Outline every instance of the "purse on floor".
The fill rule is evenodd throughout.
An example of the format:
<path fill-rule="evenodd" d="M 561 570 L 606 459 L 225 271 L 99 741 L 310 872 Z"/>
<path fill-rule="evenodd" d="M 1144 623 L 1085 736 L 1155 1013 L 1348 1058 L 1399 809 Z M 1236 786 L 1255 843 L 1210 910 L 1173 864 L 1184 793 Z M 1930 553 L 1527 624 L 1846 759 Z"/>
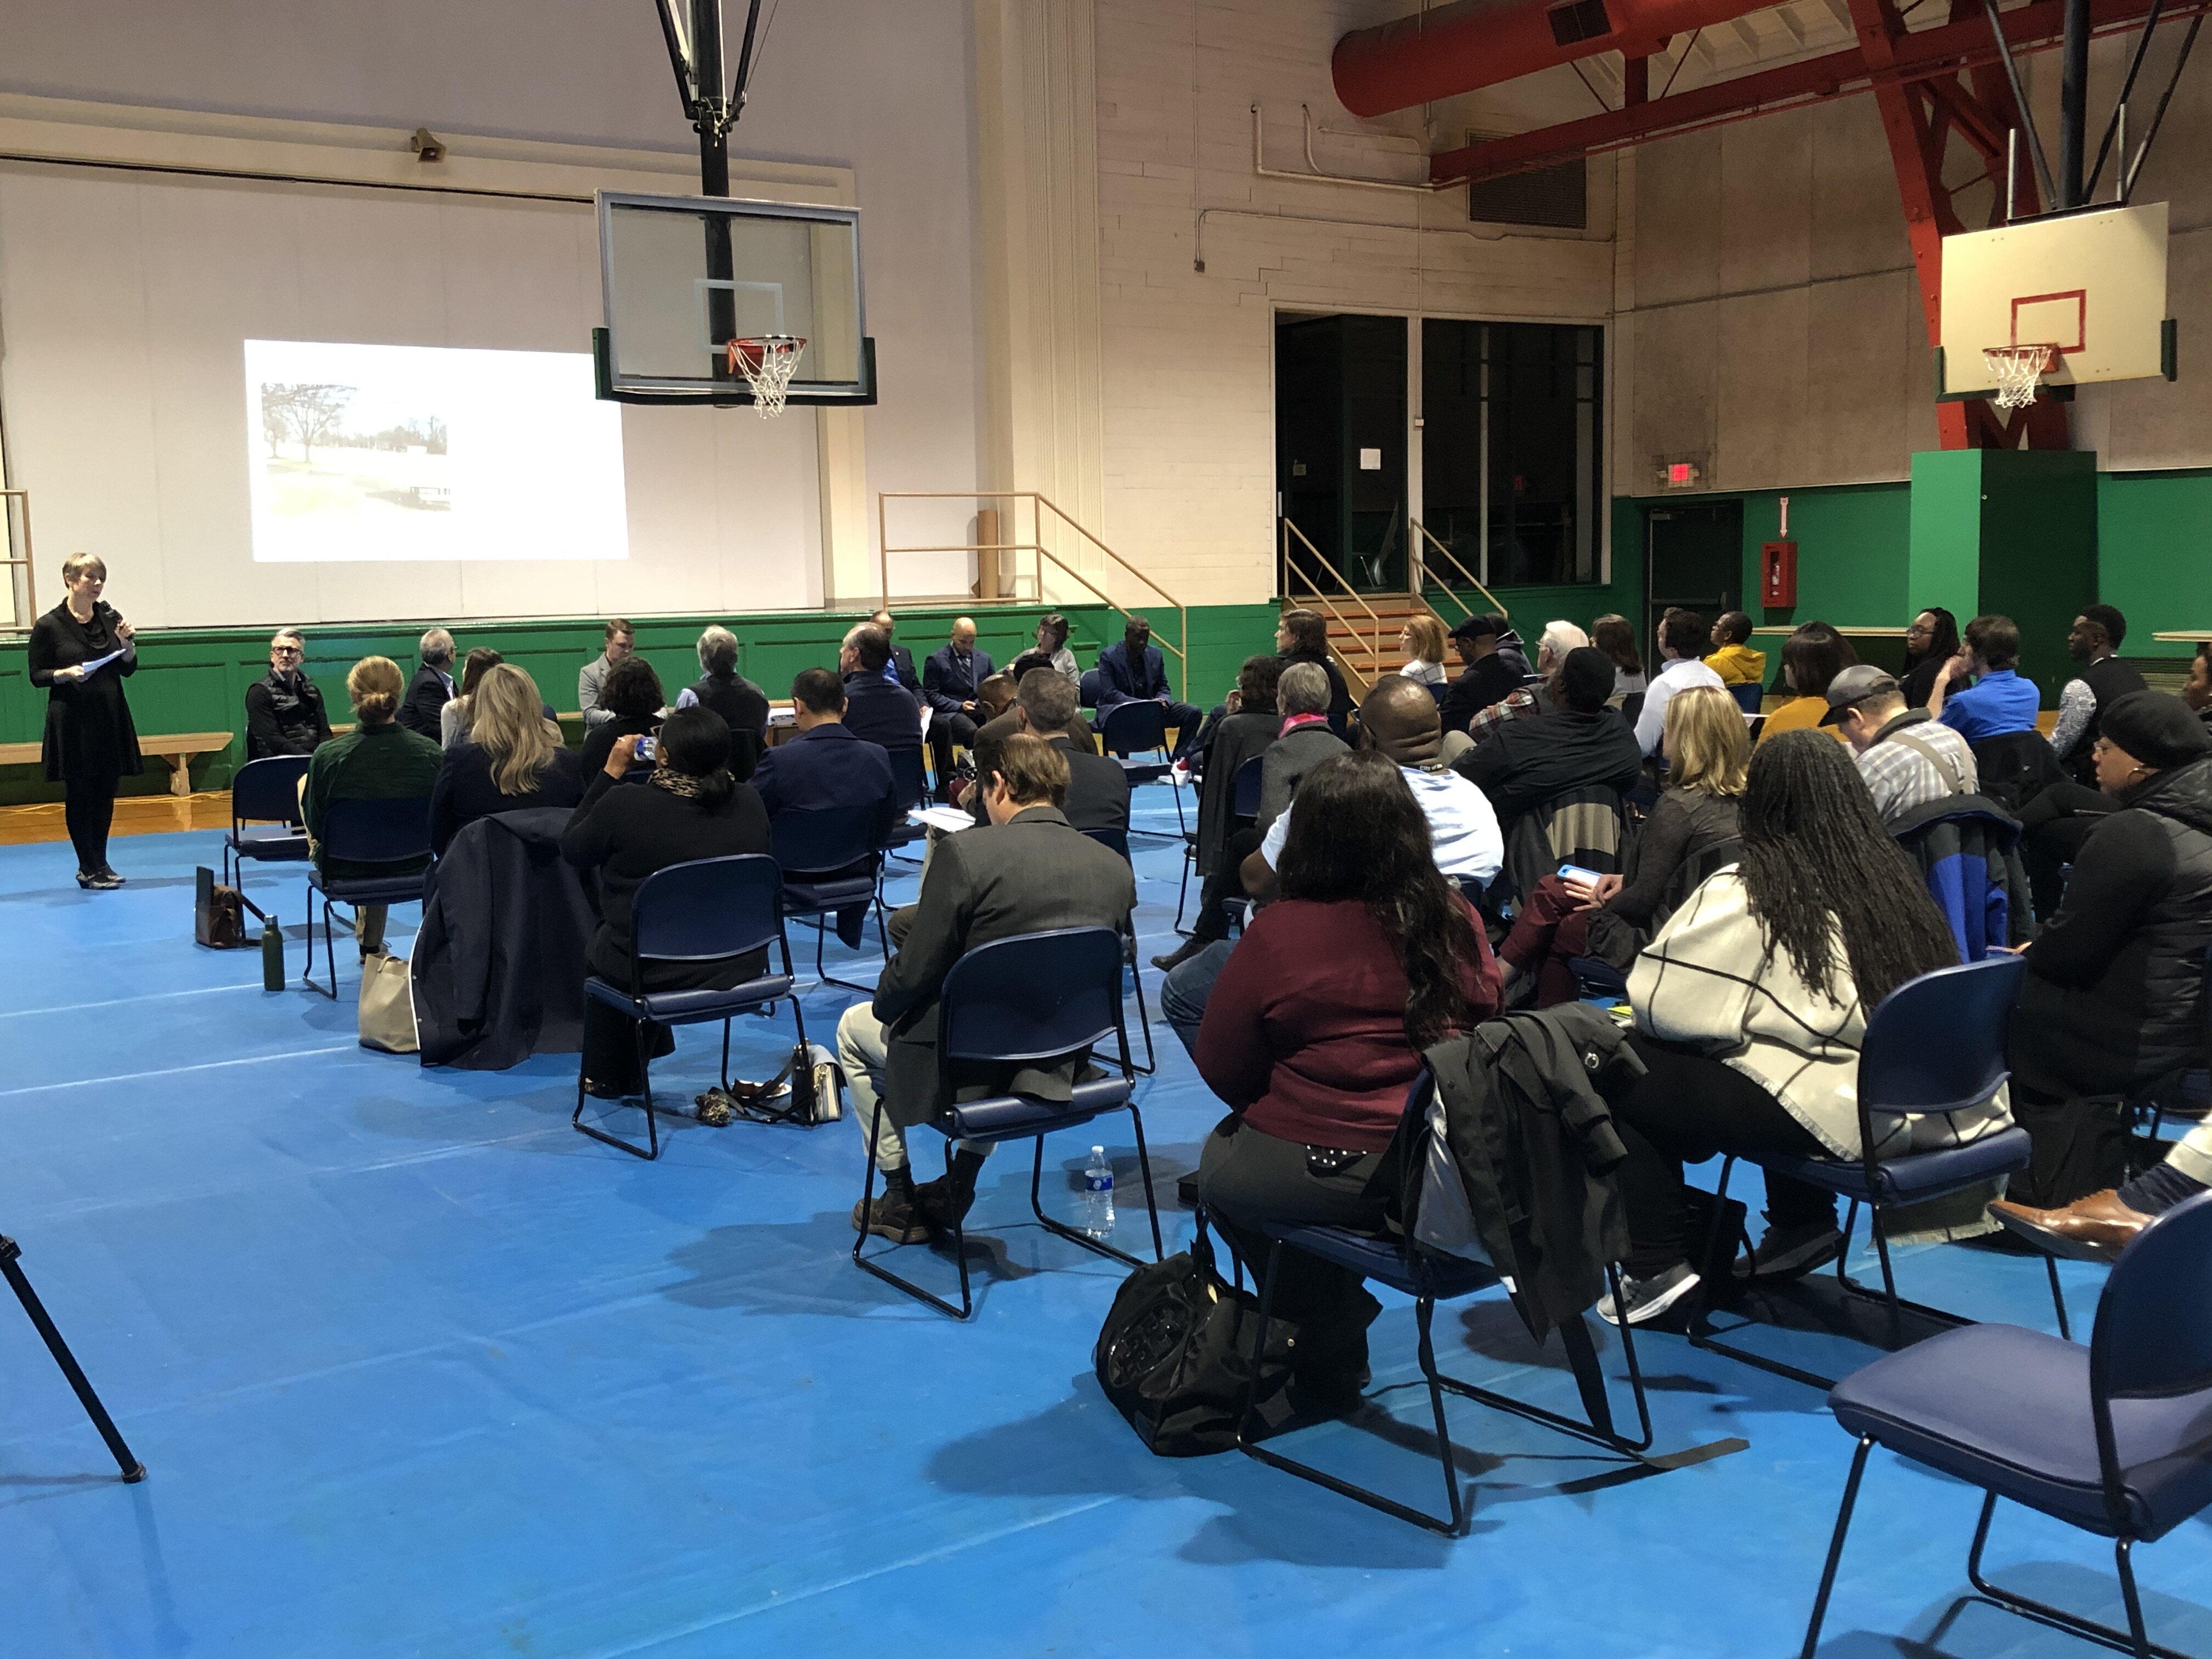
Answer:
<path fill-rule="evenodd" d="M 244 902 L 239 889 L 216 882 L 214 871 L 206 866 L 196 868 L 195 939 L 202 946 L 216 949 L 246 949 L 258 942 L 247 938 L 244 924 Z"/>
<path fill-rule="evenodd" d="M 362 957 L 357 1018 L 358 1040 L 362 1047 L 394 1054 L 414 1054 L 419 1051 L 412 1000 L 410 962 L 380 949 Z"/>

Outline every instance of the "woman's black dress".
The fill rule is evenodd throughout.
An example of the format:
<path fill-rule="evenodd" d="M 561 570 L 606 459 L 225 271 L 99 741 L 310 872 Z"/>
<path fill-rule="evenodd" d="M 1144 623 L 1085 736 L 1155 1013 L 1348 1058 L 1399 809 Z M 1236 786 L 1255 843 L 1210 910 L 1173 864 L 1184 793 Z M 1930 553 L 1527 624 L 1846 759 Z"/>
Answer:
<path fill-rule="evenodd" d="M 79 623 L 64 602 L 35 623 L 27 644 L 31 684 L 50 690 L 42 754 L 45 777 L 51 781 L 110 783 L 143 769 L 132 719 L 121 683 L 137 665 L 135 652 L 104 666 L 83 681 L 55 681 L 54 672 L 104 657 L 125 644 L 114 631 L 122 618 L 110 605 L 98 602 L 89 622 Z"/>

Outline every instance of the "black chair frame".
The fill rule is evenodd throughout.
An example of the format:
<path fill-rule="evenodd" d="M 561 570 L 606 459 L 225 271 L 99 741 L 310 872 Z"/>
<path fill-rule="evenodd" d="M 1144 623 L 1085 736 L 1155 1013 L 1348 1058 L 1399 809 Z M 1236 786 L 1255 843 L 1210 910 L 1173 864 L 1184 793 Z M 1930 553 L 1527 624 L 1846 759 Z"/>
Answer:
<path fill-rule="evenodd" d="M 1224 842 L 1239 830 L 1250 828 L 1256 820 L 1263 756 L 1251 756 L 1238 765 L 1228 783 L 1231 794 L 1229 821 L 1224 830 Z M 1188 936 L 1182 926 L 1191 876 L 1194 872 L 1198 852 L 1198 831 L 1185 831 L 1183 855 L 1174 932 Z M 1203 789 L 1201 786 L 1200 814 L 1203 817 Z"/>
<path fill-rule="evenodd" d="M 951 1230 L 952 1251 L 957 1268 L 960 1300 L 957 1306 L 918 1284 L 890 1271 L 878 1260 L 862 1254 L 870 1234 L 858 1231 L 851 1252 L 854 1265 L 935 1310 L 965 1323 L 975 1310 L 965 1248 L 965 1221 L 956 1221 Z M 1030 1198 L 1033 1218 L 1045 1230 L 1098 1255 L 1133 1267 L 1143 1266 L 1141 1259 L 1046 1215 L 1040 1198 L 1045 1133 L 1021 1133 L 1004 1137 L 1035 1140 Z M 1140 1111 L 1132 1096 L 1109 1110 L 1128 1112 L 1136 1144 L 1156 1261 L 1164 1260 L 1164 1243 Z M 1113 1028 L 1122 1077 L 1133 1086 L 1133 1072 L 1116 973 Z M 875 1193 L 878 1138 L 863 1127 L 866 1143 L 861 1212 L 864 1217 Z M 952 1133 L 936 1121 L 927 1125 L 945 1134 L 945 1167 L 950 1173 L 954 1150 Z M 939 1046 L 940 1076 L 949 1095 L 951 1060 Z M 1073 1127 L 1094 1121 L 1103 1112 L 1088 1115 L 1061 1127 Z M 1048 1055 L 1004 1057 L 1043 1059 Z M 893 1246 L 884 1255 L 905 1246 Z"/>
<path fill-rule="evenodd" d="M 1097 723 L 1103 749 L 1122 767 L 1133 786 L 1168 778 L 1178 813 L 1178 831 L 1175 834 L 1133 829 L 1130 833 L 1171 842 L 1188 834 L 1188 824 L 1182 801 L 1182 790 L 1170 778 L 1174 763 L 1166 744 L 1164 709 L 1147 700 L 1119 702 Z M 1146 727 L 1139 739 L 1119 735 L 1110 731 L 1118 720 L 1121 725 L 1141 724 Z M 1142 752 L 1156 752 L 1162 757 L 1156 763 L 1134 763 L 1127 757 Z M 1140 714 L 1135 721 L 1121 718 L 1130 710 L 1149 711 L 1153 719 L 1146 722 Z M 1117 738 L 1123 746 L 1115 748 Z"/>
<path fill-rule="evenodd" d="M 307 948 L 301 982 L 335 1001 L 338 998 L 332 915 L 334 901 L 350 903 L 358 914 L 362 905 L 422 903 L 431 853 L 428 832 L 428 797 L 387 799 L 344 799 L 331 803 L 328 829 L 321 850 L 325 857 L 358 862 L 400 862 L 419 855 L 426 860 L 426 869 L 408 875 L 386 878 L 327 878 L 311 867 L 308 880 L 310 899 Z M 316 982 L 312 976 L 316 908 L 313 901 L 319 894 L 329 985 Z M 371 845 L 356 848 L 348 838 L 352 832 L 349 819 L 358 817 L 372 819 Z M 398 812 L 410 807 L 420 811 L 419 843 L 414 844 L 414 822 L 398 823 Z"/>
<path fill-rule="evenodd" d="M 1120 925 L 1125 939 L 1125 957 L 1139 1008 L 1139 1025 L 1146 1054 L 1146 1064 L 1131 1066 L 1137 1075 L 1151 1076 L 1156 1073 L 1158 1066 L 1157 1054 L 1150 1030 L 1149 1015 L 1143 988 L 1137 930 L 1133 909 Z M 1088 829 L 1079 832 L 1132 863 L 1126 831 L 1109 829 Z"/>
<path fill-rule="evenodd" d="M 817 981 L 866 994 L 872 994 L 874 987 L 839 978 L 828 973 L 824 959 L 830 918 L 842 905 L 816 906 L 793 894 L 793 886 L 846 879 L 858 883 L 863 877 L 843 878 L 837 873 L 860 860 L 841 860 L 817 867 L 784 866 L 784 885 L 779 904 L 783 916 L 811 921 L 817 933 L 816 972 Z M 879 845 L 870 848 L 865 856 L 871 866 L 866 878 L 871 890 L 866 898 L 854 901 L 872 906 L 878 926 L 879 945 L 886 965 L 892 960 L 881 887 L 885 850 Z M 776 820 L 770 821 L 773 832 Z"/>
<path fill-rule="evenodd" d="M 243 765 L 232 781 L 230 826 L 224 837 L 221 864 L 223 884 L 239 889 L 243 906 L 264 922 L 268 915 L 242 891 L 243 872 L 246 863 L 303 863 L 310 857 L 307 839 L 299 815 L 297 780 L 304 777 L 309 757 L 302 756 L 263 757 Z M 289 826 L 289 833 L 256 836 L 246 833 L 250 823 L 279 823 Z M 258 809 L 274 806 L 279 811 L 265 816 Z"/>
<path fill-rule="evenodd" d="M 656 1161 L 661 1146 L 649 1075 L 651 1037 L 647 1013 L 634 1012 L 639 1083 L 638 1093 L 607 1103 L 615 1107 L 637 1102 L 645 1112 L 647 1139 L 644 1146 L 582 1119 L 587 1097 L 582 1059 L 579 1059 L 575 1108 L 572 1113 L 572 1127 L 591 1138 L 647 1161 Z M 729 1059 L 733 1020 L 738 1013 L 765 1011 L 779 1001 L 788 1000 L 792 1004 L 798 1045 L 806 1045 L 803 1011 L 795 985 L 791 988 L 722 1013 L 722 1041 L 719 1077 L 725 1091 L 731 1085 Z M 629 993 L 635 1011 L 641 1011 L 650 995 L 642 987 L 643 960 L 633 951 Z M 788 941 L 779 914 L 775 937 L 783 959 L 783 977 L 787 982 L 793 978 Z M 680 959 L 707 962 L 728 959 L 761 946 L 757 945 L 719 957 L 649 958 L 655 961 Z M 639 888 L 640 898 L 652 882 L 666 872 L 648 878 Z M 706 1023 L 715 1016 L 684 1023 Z M 669 870 L 684 870 L 687 865 L 670 866 Z"/>

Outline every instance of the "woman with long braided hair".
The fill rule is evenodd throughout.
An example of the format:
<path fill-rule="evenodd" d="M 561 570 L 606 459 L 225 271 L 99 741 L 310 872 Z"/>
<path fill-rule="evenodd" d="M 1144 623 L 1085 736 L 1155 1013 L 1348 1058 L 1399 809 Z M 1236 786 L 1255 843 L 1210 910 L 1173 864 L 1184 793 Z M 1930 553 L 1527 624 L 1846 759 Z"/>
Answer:
<path fill-rule="evenodd" d="M 1741 861 L 1709 878 L 1672 916 L 1638 958 L 1629 983 L 1638 1030 L 1632 1042 L 1650 1070 L 1614 1115 L 1630 1153 L 1621 1177 L 1632 1240 L 1623 1310 L 1604 1305 L 1607 1317 L 1641 1323 L 1678 1303 L 1698 1282 L 1688 1261 L 1682 1164 L 1724 1153 L 1858 1159 L 1862 1156 L 1856 1091 L 1858 1057 L 1872 1010 L 1906 980 L 1959 963 L 1955 939 L 1915 867 L 1884 829 L 1845 750 L 1824 732 L 1789 732 L 1755 749 L 1739 815 Z M 1753 1256 L 1758 1278 L 1793 1278 L 1832 1258 L 1839 1246 L 1832 1196 L 1819 1188 L 1769 1175 L 1766 1232 Z M 1985 1133 L 2009 1121 L 2000 1097 L 1976 1114 L 1875 1119 L 1879 1152 L 1899 1152 Z"/>

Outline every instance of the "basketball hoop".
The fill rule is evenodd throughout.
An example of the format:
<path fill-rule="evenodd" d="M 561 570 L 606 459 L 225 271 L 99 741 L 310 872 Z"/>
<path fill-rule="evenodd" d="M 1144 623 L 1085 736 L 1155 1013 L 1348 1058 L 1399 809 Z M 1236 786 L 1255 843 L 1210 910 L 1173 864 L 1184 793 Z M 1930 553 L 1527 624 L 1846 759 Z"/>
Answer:
<path fill-rule="evenodd" d="M 779 416 L 784 409 L 788 390 L 807 342 L 803 337 L 773 334 L 755 337 L 730 339 L 727 343 L 727 362 L 730 374 L 742 373 L 754 395 L 756 412 L 763 419 Z"/>
<path fill-rule="evenodd" d="M 1986 368 L 2000 388 L 1995 401 L 1999 409 L 2014 410 L 2025 408 L 2033 404 L 2039 378 L 2055 363 L 2057 349 L 2050 343 L 1986 348 L 1983 353 Z"/>

